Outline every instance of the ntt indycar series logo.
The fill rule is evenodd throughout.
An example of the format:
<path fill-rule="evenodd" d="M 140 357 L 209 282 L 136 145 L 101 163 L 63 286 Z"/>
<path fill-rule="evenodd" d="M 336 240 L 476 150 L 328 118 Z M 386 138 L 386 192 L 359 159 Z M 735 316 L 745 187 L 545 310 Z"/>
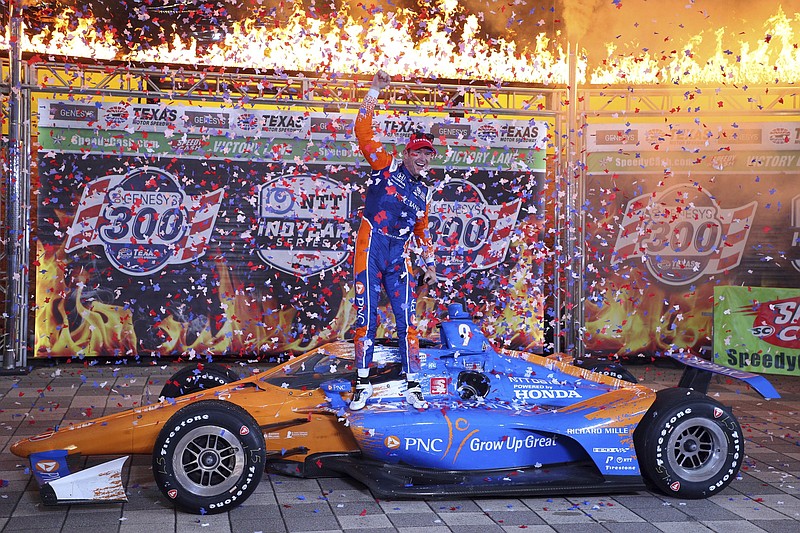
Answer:
<path fill-rule="evenodd" d="M 740 264 L 758 203 L 754 201 L 740 207 L 729 209 L 722 209 L 707 190 L 698 186 L 676 185 L 656 194 L 645 194 L 632 199 L 627 205 L 613 251 L 612 266 L 626 260 L 641 258 L 648 270 L 662 282 L 672 285 L 681 285 L 693 282 L 705 275 L 714 275 L 736 267 Z"/>
<path fill-rule="evenodd" d="M 267 263 L 284 272 L 301 276 L 313 275 L 335 268 L 347 259 L 348 255 L 350 193 L 341 183 L 319 176 L 305 175 L 286 175 L 260 186 L 258 200 L 258 226 L 256 239 L 258 255 Z"/>
<path fill-rule="evenodd" d="M 197 196 L 187 195 L 174 176 L 160 169 L 143 166 L 124 175 L 111 175 L 93 180 L 84 189 L 79 206 L 68 233 L 65 251 L 69 252 L 91 246 L 102 246 L 108 260 L 119 271 L 135 276 L 145 276 L 159 271 L 168 265 L 189 262 L 203 255 L 210 239 L 224 189 Z"/>
<path fill-rule="evenodd" d="M 434 193 L 429 210 L 430 234 L 439 236 L 436 247 L 437 267 L 439 274 L 449 278 L 461 276 L 473 270 L 484 270 L 498 265 L 504 260 L 508 250 L 513 229 L 517 222 L 521 203 L 519 199 L 499 205 L 488 204 L 481 191 L 467 180 L 450 180 Z"/>

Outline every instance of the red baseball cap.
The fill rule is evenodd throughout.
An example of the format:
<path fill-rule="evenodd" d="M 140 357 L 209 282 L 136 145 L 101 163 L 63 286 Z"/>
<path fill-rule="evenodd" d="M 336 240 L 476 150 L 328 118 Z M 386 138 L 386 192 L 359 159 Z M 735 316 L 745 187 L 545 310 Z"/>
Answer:
<path fill-rule="evenodd" d="M 437 151 L 433 144 L 433 135 L 426 133 L 413 133 L 410 137 L 405 149 L 409 151 L 413 151 L 423 149 L 428 149 L 437 155 Z"/>

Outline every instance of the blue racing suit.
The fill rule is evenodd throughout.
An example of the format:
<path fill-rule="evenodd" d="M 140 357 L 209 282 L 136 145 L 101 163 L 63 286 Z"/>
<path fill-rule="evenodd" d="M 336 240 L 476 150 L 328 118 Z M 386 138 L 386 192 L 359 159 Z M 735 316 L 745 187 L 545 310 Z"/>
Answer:
<path fill-rule="evenodd" d="M 422 256 L 429 267 L 434 265 L 433 249 L 428 228 L 428 212 L 429 190 L 426 184 L 411 175 L 404 165 L 385 150 L 381 143 L 373 139 L 372 118 L 377 95 L 370 91 L 364 100 L 355 123 L 355 130 L 360 149 L 372 169 L 366 191 L 364 207 L 355 249 L 355 299 L 357 314 L 355 334 L 356 368 L 368 368 L 371 363 L 377 326 L 377 311 L 381 287 L 385 288 L 395 318 L 403 369 L 410 381 L 420 369 L 419 344 L 416 323 L 416 281 L 413 277 L 408 245 L 414 237 L 422 249 Z"/>

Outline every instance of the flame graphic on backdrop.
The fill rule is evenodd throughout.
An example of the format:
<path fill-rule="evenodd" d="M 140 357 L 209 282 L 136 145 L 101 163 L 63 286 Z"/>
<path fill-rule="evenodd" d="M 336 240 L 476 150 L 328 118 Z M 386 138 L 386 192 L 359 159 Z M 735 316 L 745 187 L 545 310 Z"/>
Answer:
<path fill-rule="evenodd" d="M 603 306 L 587 302 L 586 308 L 585 343 L 587 351 L 598 352 L 613 352 L 617 355 L 631 355 L 641 353 L 663 353 L 671 350 L 675 352 L 687 349 L 698 353 L 701 348 L 710 345 L 713 318 L 710 312 L 700 312 L 708 309 L 713 299 L 714 283 L 704 283 L 689 289 L 683 294 L 681 303 L 677 304 L 675 295 L 664 290 L 657 284 L 645 279 L 646 273 L 631 269 L 625 277 L 611 274 L 605 278 L 606 296 Z M 658 325 L 653 325 L 654 317 L 658 317 Z"/>
<path fill-rule="evenodd" d="M 268 26 L 256 16 L 238 21 L 214 43 L 199 45 L 195 38 L 175 36 L 168 42 L 155 43 L 143 50 L 125 51 L 117 43 L 119 36 L 90 17 L 60 16 L 34 37 L 24 35 L 22 49 L 28 52 L 121 61 L 167 63 L 331 73 L 371 73 L 382 67 L 395 74 L 433 78 L 500 80 L 540 84 L 564 84 L 568 82 L 568 54 L 557 40 L 562 38 L 560 31 L 553 35 L 529 32 L 531 45 L 523 47 L 503 38 L 483 39 L 482 17 L 469 13 L 457 2 L 444 2 L 441 9 L 426 19 L 424 35 L 419 35 L 417 12 L 397 7 L 394 12 L 375 11 L 366 25 L 344 6 L 337 14 L 326 19 L 307 14 L 301 3 L 295 3 L 285 22 Z M 600 84 L 759 84 L 792 83 L 800 81 L 800 50 L 795 44 L 800 25 L 800 13 L 789 18 L 780 7 L 763 22 L 763 38 L 756 42 L 735 41 L 724 27 L 690 36 L 667 53 L 646 49 L 629 51 L 617 42 L 606 43 L 604 52 L 578 50 L 578 82 Z M 0 38 L 0 48 L 9 48 L 9 37 Z M 452 28 L 462 28 L 456 39 Z"/>
<path fill-rule="evenodd" d="M 82 270 L 68 281 L 64 273 L 68 264 L 63 245 L 46 247 L 37 242 L 36 267 L 38 272 L 36 296 L 35 331 L 40 334 L 35 340 L 36 357 L 61 356 L 89 356 L 132 357 L 138 355 L 137 336 L 133 326 L 133 312 L 125 306 L 105 303 L 86 297 L 85 284 L 88 275 Z M 190 324 L 169 315 L 154 324 L 162 341 L 152 355 L 182 355 L 195 356 L 231 354 L 296 353 L 307 351 L 340 336 L 351 324 L 355 316 L 350 302 L 352 295 L 346 295 L 334 319 L 320 332 L 309 338 L 292 336 L 292 324 L 297 311 L 290 307 L 279 309 L 272 298 L 258 299 L 246 296 L 235 289 L 237 282 L 229 273 L 223 260 L 214 264 L 220 275 L 219 293 L 223 295 L 225 320 L 216 334 L 205 328 L 198 334 L 190 333 Z M 69 316 L 75 314 L 81 318 L 70 320 Z"/>

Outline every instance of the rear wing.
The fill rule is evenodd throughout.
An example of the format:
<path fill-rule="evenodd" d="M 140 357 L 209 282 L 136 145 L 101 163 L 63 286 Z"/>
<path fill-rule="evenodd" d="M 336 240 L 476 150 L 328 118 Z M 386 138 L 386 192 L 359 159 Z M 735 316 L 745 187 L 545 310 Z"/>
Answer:
<path fill-rule="evenodd" d="M 780 395 L 768 380 L 763 376 L 736 369 L 725 367 L 693 355 L 671 353 L 670 357 L 677 361 L 686 365 L 678 387 L 691 388 L 705 394 L 713 374 L 719 374 L 745 382 L 763 397 L 767 399 L 779 399 Z"/>

